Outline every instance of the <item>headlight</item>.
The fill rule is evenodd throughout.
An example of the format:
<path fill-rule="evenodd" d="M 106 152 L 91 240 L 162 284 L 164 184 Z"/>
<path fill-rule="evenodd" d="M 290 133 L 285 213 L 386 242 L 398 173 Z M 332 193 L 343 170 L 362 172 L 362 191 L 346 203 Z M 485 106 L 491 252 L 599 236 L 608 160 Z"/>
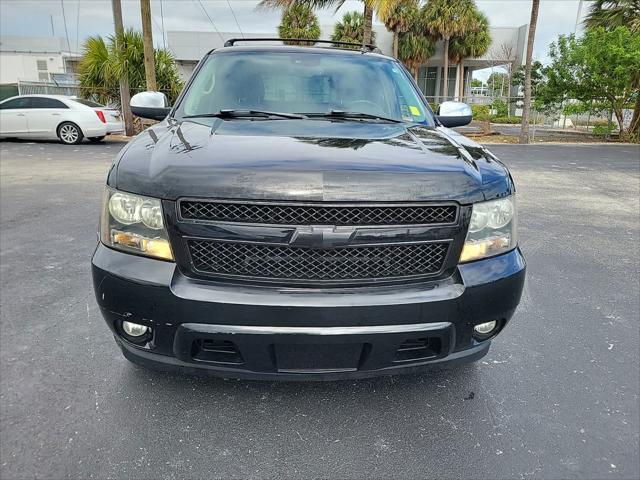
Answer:
<path fill-rule="evenodd" d="M 131 253 L 135 253 L 165 260 L 174 260 L 164 223 L 161 203 L 158 199 L 117 191 L 107 187 L 105 191 L 103 209 L 101 221 L 101 241 L 106 245 L 112 248 Z"/>
<path fill-rule="evenodd" d="M 466 240 L 460 258 L 461 263 L 497 255 L 513 249 L 517 244 L 517 234 L 516 230 L 517 218 L 515 196 L 474 204 Z"/>

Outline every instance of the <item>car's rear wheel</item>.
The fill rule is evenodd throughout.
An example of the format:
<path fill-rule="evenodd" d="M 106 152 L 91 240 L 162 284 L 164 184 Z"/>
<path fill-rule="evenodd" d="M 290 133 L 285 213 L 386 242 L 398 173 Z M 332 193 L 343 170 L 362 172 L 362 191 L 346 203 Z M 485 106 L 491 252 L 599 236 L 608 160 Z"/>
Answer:
<path fill-rule="evenodd" d="M 76 124 L 69 122 L 63 122 L 58 128 L 58 136 L 61 141 L 66 144 L 79 144 L 83 138 L 83 134 L 80 128 Z"/>
<path fill-rule="evenodd" d="M 88 140 L 93 143 L 95 143 L 100 142 L 104 140 L 105 136 L 101 136 L 97 137 L 88 137 Z"/>

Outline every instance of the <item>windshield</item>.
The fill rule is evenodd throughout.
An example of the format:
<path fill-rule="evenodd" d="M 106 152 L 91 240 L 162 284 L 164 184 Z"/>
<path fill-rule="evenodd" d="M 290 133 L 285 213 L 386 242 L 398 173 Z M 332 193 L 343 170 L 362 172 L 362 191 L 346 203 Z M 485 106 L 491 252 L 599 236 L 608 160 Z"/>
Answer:
<path fill-rule="evenodd" d="M 297 52 L 245 52 L 211 54 L 198 72 L 176 111 L 175 116 L 179 117 L 217 113 L 223 110 L 256 110 L 288 113 L 317 114 L 329 113 L 333 110 L 362 113 L 408 122 L 415 122 L 433 125 L 433 119 L 403 69 L 395 61 L 364 55 L 346 55 Z"/>

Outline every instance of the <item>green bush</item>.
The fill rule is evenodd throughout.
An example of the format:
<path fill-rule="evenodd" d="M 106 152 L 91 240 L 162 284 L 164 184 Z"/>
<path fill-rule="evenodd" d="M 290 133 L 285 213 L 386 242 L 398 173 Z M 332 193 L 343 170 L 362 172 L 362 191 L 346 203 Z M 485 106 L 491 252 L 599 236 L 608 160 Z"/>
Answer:
<path fill-rule="evenodd" d="M 471 107 L 472 111 L 473 119 L 482 121 L 490 119 L 490 109 L 489 105 L 484 105 L 472 104 Z"/>
<path fill-rule="evenodd" d="M 609 128 L 609 126 L 607 125 L 595 125 L 593 129 L 593 134 L 599 136 L 605 136 L 611 134 L 614 130 L 614 128 Z"/>
<path fill-rule="evenodd" d="M 501 117 L 506 117 L 508 114 L 508 107 L 506 102 L 502 100 L 498 99 L 497 99 L 493 101 L 492 107 L 496 112 L 496 116 Z"/>
<path fill-rule="evenodd" d="M 491 119 L 492 123 L 503 124 L 519 124 L 521 123 L 522 117 L 518 117 L 514 116 L 510 117 L 502 116 L 493 116 Z"/>

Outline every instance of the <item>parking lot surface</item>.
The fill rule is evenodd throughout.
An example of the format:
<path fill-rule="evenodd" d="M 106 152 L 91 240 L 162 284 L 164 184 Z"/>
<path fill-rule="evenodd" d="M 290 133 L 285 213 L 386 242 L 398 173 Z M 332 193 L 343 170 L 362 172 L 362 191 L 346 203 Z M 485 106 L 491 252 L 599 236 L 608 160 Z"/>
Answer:
<path fill-rule="evenodd" d="M 517 184 L 521 246 L 528 262 L 528 277 L 520 307 L 508 328 L 493 344 L 489 354 L 478 363 L 451 370 L 436 370 L 420 375 L 328 383 L 268 383 L 181 376 L 137 369 L 122 357 L 100 315 L 93 296 L 89 260 L 95 245 L 102 188 L 110 163 L 122 144 L 64 146 L 56 143 L 1 142 L 0 147 L 0 304 L 0 478 L 281 478 L 285 477 L 382 478 L 639 478 L 639 428 L 640 322 L 639 318 L 640 150 L 638 146 L 507 145 L 491 147 L 509 166 Z"/>

